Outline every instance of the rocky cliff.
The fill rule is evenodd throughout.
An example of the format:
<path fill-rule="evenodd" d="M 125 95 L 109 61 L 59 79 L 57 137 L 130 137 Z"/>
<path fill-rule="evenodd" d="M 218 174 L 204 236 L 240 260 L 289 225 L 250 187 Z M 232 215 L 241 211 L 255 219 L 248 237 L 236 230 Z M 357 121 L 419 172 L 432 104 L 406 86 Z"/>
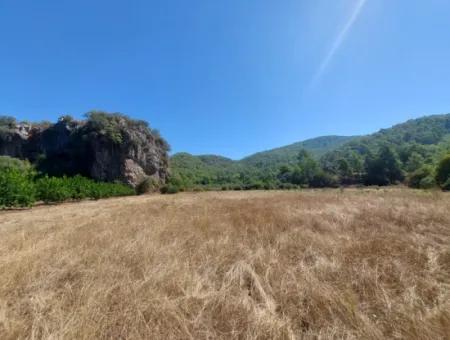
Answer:
<path fill-rule="evenodd" d="M 17 123 L 11 118 L 0 118 L 0 154 L 23 159 L 27 159 L 36 164 L 39 170 L 52 175 L 68 175 L 81 174 L 102 181 L 119 181 L 135 187 L 144 180 L 150 177 L 161 184 L 166 182 L 168 175 L 168 156 L 169 146 L 157 131 L 151 129 L 146 122 L 133 120 L 121 114 L 110 114 L 103 112 L 92 112 L 87 115 L 87 120 L 77 121 L 67 116 L 61 117 L 56 124 L 31 124 Z"/>

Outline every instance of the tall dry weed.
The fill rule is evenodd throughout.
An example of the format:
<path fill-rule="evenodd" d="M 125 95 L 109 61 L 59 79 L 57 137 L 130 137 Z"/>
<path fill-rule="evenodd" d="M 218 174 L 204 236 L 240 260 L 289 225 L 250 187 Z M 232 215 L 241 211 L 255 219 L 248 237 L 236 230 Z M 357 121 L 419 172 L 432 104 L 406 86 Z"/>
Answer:
<path fill-rule="evenodd" d="M 231 339 L 450 339 L 450 195 L 391 189 L 387 190 L 326 190 L 295 192 L 256 192 L 184 194 L 173 196 L 143 196 L 38 208 L 28 211 L 4 212 L 0 214 L 0 339 Z"/>

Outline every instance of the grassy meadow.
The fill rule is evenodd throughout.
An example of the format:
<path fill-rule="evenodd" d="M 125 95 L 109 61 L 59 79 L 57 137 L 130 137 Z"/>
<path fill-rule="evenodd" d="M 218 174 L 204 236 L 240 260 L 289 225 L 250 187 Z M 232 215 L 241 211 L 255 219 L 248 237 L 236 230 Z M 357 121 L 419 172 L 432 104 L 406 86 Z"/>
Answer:
<path fill-rule="evenodd" d="M 147 195 L 37 207 L 32 210 L 0 211 L 0 339 L 387 339 L 450 339 L 450 193 L 389 189 L 368 189 L 181 193 L 177 195 Z"/>

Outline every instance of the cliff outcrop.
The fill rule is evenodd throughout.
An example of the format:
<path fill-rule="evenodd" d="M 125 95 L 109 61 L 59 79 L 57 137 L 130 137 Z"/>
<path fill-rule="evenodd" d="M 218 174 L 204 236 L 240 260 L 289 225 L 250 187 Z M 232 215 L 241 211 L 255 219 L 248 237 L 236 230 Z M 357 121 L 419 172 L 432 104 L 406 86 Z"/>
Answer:
<path fill-rule="evenodd" d="M 35 164 L 38 169 L 51 175 L 69 175 L 81 174 L 100 181 L 119 181 L 135 187 L 148 178 L 153 178 L 157 183 L 164 184 L 168 178 L 169 146 L 156 130 L 151 129 L 146 122 L 131 119 L 121 114 L 111 114 L 103 112 L 90 112 L 85 120 L 75 120 L 68 116 L 61 117 L 56 124 L 47 124 L 17 123 L 14 119 L 3 117 L 0 121 L 0 155 L 6 155 L 22 159 L 26 159 Z"/>

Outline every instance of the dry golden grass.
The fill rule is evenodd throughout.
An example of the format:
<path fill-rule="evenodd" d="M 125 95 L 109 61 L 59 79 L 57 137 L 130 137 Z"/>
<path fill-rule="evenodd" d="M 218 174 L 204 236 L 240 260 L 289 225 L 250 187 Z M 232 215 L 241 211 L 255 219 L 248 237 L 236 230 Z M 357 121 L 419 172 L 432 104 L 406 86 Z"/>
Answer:
<path fill-rule="evenodd" d="M 450 339 L 450 198 L 449 194 L 390 189 L 386 190 L 337 190 L 290 192 L 235 192 L 136 197 L 36 208 L 31 211 L 0 212 L 0 339 L 228 339 L 232 338 L 247 339 Z"/>

